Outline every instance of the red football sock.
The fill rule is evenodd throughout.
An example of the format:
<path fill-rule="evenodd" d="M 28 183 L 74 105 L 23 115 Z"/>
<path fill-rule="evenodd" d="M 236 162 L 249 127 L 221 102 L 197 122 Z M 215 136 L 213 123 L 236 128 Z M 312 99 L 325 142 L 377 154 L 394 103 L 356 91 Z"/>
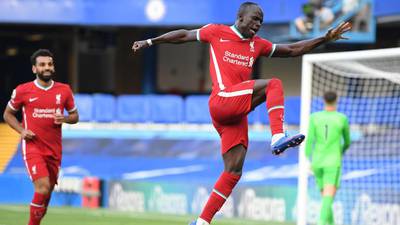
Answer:
<path fill-rule="evenodd" d="M 280 80 L 276 78 L 272 78 L 269 82 L 266 88 L 266 103 L 267 109 L 269 116 L 270 126 L 272 135 L 279 133 L 283 133 L 284 108 L 284 95 L 282 83 Z"/>
<path fill-rule="evenodd" d="M 215 214 L 218 212 L 225 202 L 231 193 L 233 189 L 241 177 L 227 172 L 223 172 L 217 181 L 211 194 L 200 216 L 200 218 L 210 223 Z"/>
<path fill-rule="evenodd" d="M 45 207 L 44 215 L 43 216 L 47 213 L 48 206 L 51 198 L 51 194 L 47 195 L 44 203 Z"/>
<path fill-rule="evenodd" d="M 40 225 L 40 222 L 44 215 L 46 211 L 46 205 L 45 207 L 46 199 L 48 199 L 49 195 L 46 195 L 35 192 L 34 195 L 33 199 L 30 205 L 30 217 L 28 225 Z"/>

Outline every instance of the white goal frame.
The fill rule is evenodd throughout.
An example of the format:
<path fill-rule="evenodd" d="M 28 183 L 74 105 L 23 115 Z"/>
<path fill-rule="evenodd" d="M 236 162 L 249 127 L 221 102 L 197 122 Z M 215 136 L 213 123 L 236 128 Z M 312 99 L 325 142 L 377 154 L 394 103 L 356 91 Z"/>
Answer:
<path fill-rule="evenodd" d="M 383 57 L 400 56 L 400 48 L 386 48 L 388 49 L 368 50 L 341 52 L 332 53 L 310 54 L 304 55 L 302 61 L 302 75 L 301 94 L 300 133 L 307 134 L 311 107 L 312 81 L 313 76 L 312 71 L 314 62 L 319 62 L 339 60 L 369 59 Z M 307 217 L 307 203 L 308 171 L 308 162 L 305 155 L 305 144 L 301 144 L 299 151 L 299 171 L 298 180 L 297 211 L 297 225 L 306 225 Z"/>

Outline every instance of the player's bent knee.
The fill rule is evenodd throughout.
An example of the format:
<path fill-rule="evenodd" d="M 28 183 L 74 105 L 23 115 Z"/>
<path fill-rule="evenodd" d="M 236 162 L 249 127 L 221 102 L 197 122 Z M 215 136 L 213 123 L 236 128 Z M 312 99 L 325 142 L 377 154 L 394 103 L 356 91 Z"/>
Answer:
<path fill-rule="evenodd" d="M 225 172 L 239 176 L 243 175 L 242 174 L 242 170 L 243 166 L 239 163 L 235 163 L 225 166 Z"/>
<path fill-rule="evenodd" d="M 46 195 L 50 193 L 51 191 L 51 186 L 49 181 L 47 180 L 39 180 L 37 181 L 36 181 L 34 185 L 35 187 L 35 192 Z"/>
<path fill-rule="evenodd" d="M 269 81 L 268 86 L 273 87 L 282 87 L 283 85 L 282 86 L 282 81 L 280 79 L 273 77 L 275 78 L 273 78 Z"/>
<path fill-rule="evenodd" d="M 323 196 L 334 196 L 336 193 L 336 187 L 333 185 L 327 185 L 326 187 L 325 185 L 323 192 Z"/>
<path fill-rule="evenodd" d="M 253 95 L 263 95 L 267 86 L 268 86 L 270 80 L 266 79 L 258 79 L 256 80 L 255 81 L 254 86 L 253 91 L 254 89 Z"/>
<path fill-rule="evenodd" d="M 240 177 L 242 176 L 242 170 L 237 170 L 233 169 L 229 170 L 230 169 L 226 170 L 224 171 L 226 172 Z"/>
<path fill-rule="evenodd" d="M 242 175 L 243 164 L 240 162 L 236 162 L 226 166 L 225 169 L 226 172 L 240 176 Z"/>
<path fill-rule="evenodd" d="M 47 195 L 50 194 L 51 190 L 50 186 L 43 185 L 45 186 L 39 186 L 38 189 L 37 187 L 35 191 L 41 194 Z"/>

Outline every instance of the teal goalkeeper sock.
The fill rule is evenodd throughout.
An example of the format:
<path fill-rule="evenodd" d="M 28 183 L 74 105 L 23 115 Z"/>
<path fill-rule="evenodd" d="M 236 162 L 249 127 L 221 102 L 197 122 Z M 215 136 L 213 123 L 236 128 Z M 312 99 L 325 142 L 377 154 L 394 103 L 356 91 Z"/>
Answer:
<path fill-rule="evenodd" d="M 322 202 L 322 204 L 320 214 L 320 219 L 318 225 L 326 225 L 331 224 L 333 223 L 333 214 L 332 210 L 333 198 L 332 196 L 324 196 Z M 330 221 L 331 219 L 332 221 Z"/>

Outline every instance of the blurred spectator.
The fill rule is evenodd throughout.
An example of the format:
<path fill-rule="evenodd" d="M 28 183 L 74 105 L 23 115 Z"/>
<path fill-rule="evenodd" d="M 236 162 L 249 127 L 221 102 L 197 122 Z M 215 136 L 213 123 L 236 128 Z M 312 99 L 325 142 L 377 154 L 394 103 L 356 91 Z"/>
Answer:
<path fill-rule="evenodd" d="M 351 12 L 357 8 L 359 3 L 359 0 L 343 0 L 343 4 L 342 11 L 343 14 L 346 14 Z"/>
<path fill-rule="evenodd" d="M 309 32 L 313 29 L 315 18 L 318 17 L 320 22 L 319 26 L 321 30 L 329 26 L 333 22 L 334 18 L 334 14 L 331 8 L 324 6 L 324 1 L 322 0 L 309 0 L 309 2 L 303 5 L 303 10 L 304 16 L 296 18 L 295 22 L 296 26 L 296 27 L 300 32 L 304 34 Z"/>
<path fill-rule="evenodd" d="M 369 3 L 362 5 L 362 1 L 358 0 L 343 0 L 342 14 L 345 15 L 353 13 L 356 15 L 352 17 L 350 21 L 353 25 L 353 31 L 362 32 L 367 32 L 368 30 L 370 20 L 371 16 L 371 10 L 370 3 Z M 358 9 L 358 12 L 354 12 L 357 11 Z"/>

